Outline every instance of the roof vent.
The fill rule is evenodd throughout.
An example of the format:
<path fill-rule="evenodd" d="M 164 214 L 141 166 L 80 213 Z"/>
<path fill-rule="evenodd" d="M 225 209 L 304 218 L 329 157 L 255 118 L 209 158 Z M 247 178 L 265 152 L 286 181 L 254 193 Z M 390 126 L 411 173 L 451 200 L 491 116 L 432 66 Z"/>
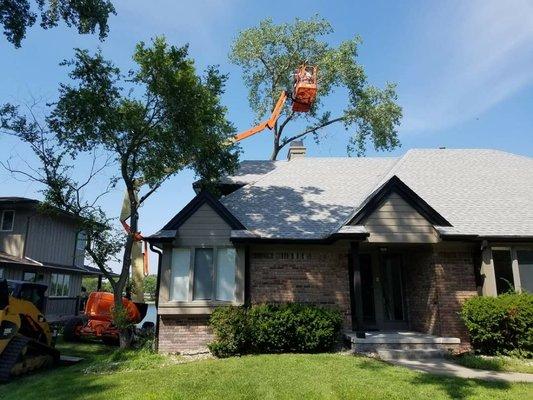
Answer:
<path fill-rule="evenodd" d="M 306 156 L 306 148 L 303 143 L 303 141 L 292 141 L 290 144 L 289 150 L 288 151 L 287 158 L 290 162 L 291 159 L 302 158 Z"/>

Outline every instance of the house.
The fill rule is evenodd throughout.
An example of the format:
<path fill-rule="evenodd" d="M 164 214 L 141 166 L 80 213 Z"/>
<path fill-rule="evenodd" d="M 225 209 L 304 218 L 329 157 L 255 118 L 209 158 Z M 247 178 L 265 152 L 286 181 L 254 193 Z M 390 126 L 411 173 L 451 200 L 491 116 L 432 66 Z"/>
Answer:
<path fill-rule="evenodd" d="M 101 278 L 101 272 L 95 268 L 84 265 L 85 253 L 85 235 L 79 229 L 74 216 L 63 212 L 48 214 L 41 212 L 39 208 L 40 201 L 19 197 L 0 197 L 0 279 L 5 279 L 41 282 L 48 285 L 45 314 L 48 320 L 53 321 L 64 319 L 78 314 L 82 279 L 83 276 L 93 276 Z"/>
<path fill-rule="evenodd" d="M 220 180 L 220 199 L 202 191 L 158 232 L 150 237 L 152 244 L 162 250 L 160 261 L 160 286 L 158 302 L 158 335 L 160 352 L 175 352 L 202 349 L 213 338 L 206 322 L 216 305 L 270 302 L 302 302 L 334 307 L 343 312 L 346 331 L 410 331 L 453 338 L 452 343 L 468 346 L 468 336 L 458 315 L 463 301 L 477 294 L 493 296 L 511 289 L 533 291 L 533 159 L 495 150 L 437 149 L 417 149 L 408 151 L 400 157 L 358 158 L 309 158 L 302 145 L 290 147 L 287 161 L 243 161 L 236 173 Z"/>

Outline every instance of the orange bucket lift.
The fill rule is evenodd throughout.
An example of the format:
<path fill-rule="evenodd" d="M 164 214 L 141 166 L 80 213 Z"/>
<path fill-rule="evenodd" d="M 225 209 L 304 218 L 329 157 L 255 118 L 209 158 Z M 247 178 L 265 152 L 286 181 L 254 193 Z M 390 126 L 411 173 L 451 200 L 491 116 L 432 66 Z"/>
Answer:
<path fill-rule="evenodd" d="M 238 142 L 266 129 L 272 130 L 280 116 L 284 105 L 288 98 L 292 100 L 292 110 L 295 112 L 309 112 L 316 99 L 317 91 L 317 67 L 303 64 L 294 72 L 294 85 L 292 95 L 285 91 L 283 91 L 278 99 L 269 119 L 256 126 L 236 135 L 232 142 Z"/>

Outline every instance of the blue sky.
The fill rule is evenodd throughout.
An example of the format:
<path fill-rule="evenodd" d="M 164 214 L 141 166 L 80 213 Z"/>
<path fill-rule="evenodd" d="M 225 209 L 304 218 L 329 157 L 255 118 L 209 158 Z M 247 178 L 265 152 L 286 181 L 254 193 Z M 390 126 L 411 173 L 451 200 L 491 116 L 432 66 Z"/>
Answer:
<path fill-rule="evenodd" d="M 533 3 L 527 0 L 487 1 L 308 1 L 303 2 L 226 0 L 171 1 L 114 0 L 118 15 L 110 19 L 110 37 L 103 43 L 93 36 L 80 36 L 73 29 L 60 28 L 44 31 L 37 27 L 30 29 L 21 49 L 15 49 L 2 38 L 0 42 L 0 101 L 23 102 L 33 96 L 50 102 L 55 99 L 59 82 L 65 80 L 66 70 L 58 66 L 59 61 L 72 57 L 74 47 L 94 49 L 100 46 L 106 56 L 125 69 L 131 66 L 131 55 L 135 44 L 141 40 L 148 41 L 156 35 L 165 35 L 170 43 L 178 45 L 189 43 L 191 54 L 200 70 L 210 64 L 217 64 L 230 76 L 223 102 L 229 108 L 228 116 L 240 131 L 251 126 L 253 119 L 239 69 L 229 63 L 227 56 L 232 40 L 240 30 L 256 25 L 262 18 L 271 17 L 278 23 L 319 14 L 331 22 L 336 32 L 327 38 L 333 45 L 358 34 L 364 39 L 359 52 L 359 61 L 365 67 L 370 83 L 381 86 L 389 80 L 398 84 L 399 102 L 404 109 L 404 118 L 399 131 L 402 147 L 391 154 L 401 154 L 410 148 L 435 147 L 495 148 L 533 157 Z M 141 212 L 142 232 L 154 233 L 192 198 L 192 173 L 184 172 L 170 181 L 146 203 Z M 341 126 L 333 126 L 319 147 L 310 140 L 306 141 L 309 156 L 346 156 L 347 135 Z M 242 142 L 243 159 L 265 159 L 270 155 L 271 137 L 268 131 Z M 1 169 L 0 174 L 0 195 L 39 196 L 36 184 L 16 180 Z M 31 164 L 32 160 L 23 145 L 3 136 L 0 140 L 0 157 L 3 161 L 13 156 L 13 162 L 21 164 L 19 156 Z M 118 215 L 123 189 L 118 188 L 104 200 L 104 206 L 111 215 Z M 329 101 L 333 110 L 340 111 L 345 103 L 341 92 Z M 80 176 L 86 166 L 83 162 L 79 164 Z M 370 148 L 368 155 L 376 155 Z"/>

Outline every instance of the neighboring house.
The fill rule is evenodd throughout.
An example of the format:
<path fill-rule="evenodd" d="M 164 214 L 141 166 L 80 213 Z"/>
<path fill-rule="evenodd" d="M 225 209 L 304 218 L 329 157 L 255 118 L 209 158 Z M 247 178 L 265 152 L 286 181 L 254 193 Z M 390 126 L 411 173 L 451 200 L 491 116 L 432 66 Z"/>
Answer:
<path fill-rule="evenodd" d="M 159 349 L 163 352 L 187 351 L 204 348 L 212 336 L 207 324 L 209 315 L 216 305 L 270 302 L 303 302 L 335 307 L 343 312 L 346 330 L 412 331 L 459 338 L 468 346 L 468 337 L 458 314 L 464 300 L 477 294 L 493 296 L 511 289 L 533 291 L 533 159 L 494 150 L 415 149 L 398 158 L 306 158 L 304 146 L 292 146 L 287 161 L 244 161 L 234 176 L 223 178 L 220 183 L 221 198 L 217 199 L 205 192 L 200 193 L 158 232 L 150 237 L 153 245 L 162 249 L 158 306 Z"/>
<path fill-rule="evenodd" d="M 39 201 L 31 199 L 18 197 L 0 197 L 0 278 L 38 282 L 44 283 L 48 285 L 45 314 L 48 320 L 54 321 L 70 317 L 78 314 L 82 276 L 87 275 L 102 277 L 100 271 L 84 265 L 85 251 L 85 236 L 77 227 L 76 218 L 70 214 L 64 213 L 44 214 L 38 210 Z"/>

